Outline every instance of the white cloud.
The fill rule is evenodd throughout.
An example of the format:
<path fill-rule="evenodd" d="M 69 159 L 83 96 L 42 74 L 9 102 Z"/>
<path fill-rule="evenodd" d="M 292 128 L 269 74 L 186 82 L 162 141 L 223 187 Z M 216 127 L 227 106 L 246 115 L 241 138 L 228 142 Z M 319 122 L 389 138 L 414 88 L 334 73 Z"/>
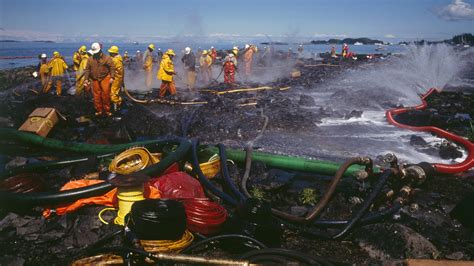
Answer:
<path fill-rule="evenodd" d="M 392 34 L 387 34 L 383 37 L 388 38 L 396 38 L 396 36 Z"/>
<path fill-rule="evenodd" d="M 315 33 L 313 36 L 313 37 L 318 38 L 344 38 L 349 37 L 345 34 L 333 34 L 319 33 Z"/>
<path fill-rule="evenodd" d="M 441 19 L 449 21 L 468 20 L 474 20 L 474 8 L 468 3 L 466 3 L 462 0 L 454 0 L 451 4 L 435 9 L 435 12 Z"/>
<path fill-rule="evenodd" d="M 12 30 L 8 29 L 0 28 L 0 39 L 9 39 L 23 41 L 62 41 L 65 37 L 60 34 L 48 32 L 43 32 L 27 30 Z"/>

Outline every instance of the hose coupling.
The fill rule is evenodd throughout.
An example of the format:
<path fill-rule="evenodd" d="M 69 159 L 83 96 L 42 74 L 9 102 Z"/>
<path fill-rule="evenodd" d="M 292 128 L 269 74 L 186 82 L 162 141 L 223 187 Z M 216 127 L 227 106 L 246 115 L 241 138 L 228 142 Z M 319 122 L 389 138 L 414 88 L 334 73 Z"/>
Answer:
<path fill-rule="evenodd" d="M 416 165 L 409 165 L 402 169 L 403 179 L 407 178 L 411 181 L 416 185 L 420 185 L 425 182 L 427 178 L 427 174 L 423 166 L 419 164 L 414 164 Z"/>

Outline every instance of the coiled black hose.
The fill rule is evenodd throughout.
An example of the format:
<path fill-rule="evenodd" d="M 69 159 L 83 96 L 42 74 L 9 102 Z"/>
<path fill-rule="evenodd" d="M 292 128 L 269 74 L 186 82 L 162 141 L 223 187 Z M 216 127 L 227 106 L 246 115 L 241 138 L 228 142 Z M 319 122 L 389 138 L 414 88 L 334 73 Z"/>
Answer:
<path fill-rule="evenodd" d="M 221 190 L 209 181 L 204 175 L 200 167 L 197 154 L 198 140 L 196 139 L 192 139 L 191 143 L 192 149 L 192 162 L 193 168 L 197 175 L 201 183 L 214 194 L 229 204 L 236 206 L 238 205 L 238 202 L 232 197 L 226 193 Z"/>
<path fill-rule="evenodd" d="M 227 159 L 226 155 L 225 146 L 222 144 L 218 144 L 219 153 L 221 168 L 222 173 L 225 181 L 227 185 L 231 190 L 234 195 L 235 196 L 239 198 L 240 203 L 242 203 L 245 201 L 246 197 L 240 192 L 238 188 L 230 177 L 227 165 Z"/>
<path fill-rule="evenodd" d="M 184 207 L 182 203 L 174 200 L 152 199 L 147 199 L 133 204 L 130 212 L 127 216 L 126 222 L 128 227 L 137 235 L 138 239 L 145 240 L 173 240 L 180 239 L 183 235 L 186 229 L 186 215 Z"/>
<path fill-rule="evenodd" d="M 6 208 L 27 207 L 62 204 L 72 202 L 78 199 L 102 195 L 115 187 L 107 182 L 97 184 L 81 188 L 55 192 L 16 193 L 6 192 L 0 192 L 0 207 Z M 171 139 L 167 141 L 176 143 L 179 140 L 179 145 L 177 149 L 164 158 L 158 163 L 154 165 L 137 172 L 146 175 L 158 175 L 164 172 L 169 166 L 185 157 L 189 150 L 191 145 L 187 139 Z"/>

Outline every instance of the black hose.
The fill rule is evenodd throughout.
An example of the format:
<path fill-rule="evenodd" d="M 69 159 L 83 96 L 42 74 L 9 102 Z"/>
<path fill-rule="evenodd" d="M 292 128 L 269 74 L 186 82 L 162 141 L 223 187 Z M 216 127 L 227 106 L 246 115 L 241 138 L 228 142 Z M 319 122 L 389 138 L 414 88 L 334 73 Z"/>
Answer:
<path fill-rule="evenodd" d="M 51 192 L 17 193 L 13 193 L 4 191 L 0 192 L 0 207 L 8 208 L 41 206 L 62 204 L 72 202 L 79 199 L 102 195 L 114 188 L 114 186 L 107 182 L 101 183 L 81 188 L 66 190 L 67 191 Z M 177 150 L 171 153 L 158 163 L 154 165 L 137 172 L 138 173 L 149 175 L 158 175 L 162 173 L 173 163 L 182 159 L 187 153 L 191 145 L 188 140 L 182 138 L 177 149 Z M 176 141 L 174 139 L 169 141 Z"/>
<path fill-rule="evenodd" d="M 29 172 L 45 172 L 50 170 L 57 169 L 84 162 L 90 160 L 94 157 L 75 157 L 77 158 L 72 158 L 65 160 L 56 161 L 52 161 L 37 163 L 29 164 L 13 168 L 14 169 L 9 169 L 4 172 L 0 173 L 0 180 L 8 177 L 22 173 Z M 100 159 L 114 155 L 116 153 L 110 153 L 109 154 L 99 155 L 94 158 Z"/>
<path fill-rule="evenodd" d="M 244 194 L 247 198 L 251 198 L 252 197 L 248 191 L 247 188 L 247 182 L 249 178 L 250 174 L 251 167 L 252 163 L 252 153 L 253 149 L 251 145 L 247 145 L 245 148 L 246 153 L 245 154 L 245 169 L 244 174 L 241 181 L 241 188 Z"/>
<path fill-rule="evenodd" d="M 229 195 L 222 191 L 209 181 L 204 175 L 199 164 L 197 152 L 198 142 L 198 140 L 194 139 L 193 138 L 191 142 L 192 144 L 192 161 L 193 169 L 196 173 L 201 183 L 214 194 L 231 205 L 236 206 L 238 205 L 238 202 L 233 198 Z"/>
<path fill-rule="evenodd" d="M 283 265 L 286 265 L 290 262 L 302 263 L 306 265 L 332 265 L 334 264 L 324 259 L 319 258 L 300 252 L 291 250 L 276 248 L 268 248 L 266 249 L 256 250 L 248 252 L 240 256 L 238 259 L 247 260 L 251 263 L 257 263 L 261 264 L 270 263 L 275 263 Z"/>
<path fill-rule="evenodd" d="M 176 240 L 182 237 L 186 229 L 186 215 L 184 207 L 182 203 L 175 200 L 153 199 L 146 199 L 133 204 L 130 212 L 126 217 L 126 224 L 136 235 L 139 240 Z"/>
<path fill-rule="evenodd" d="M 366 216 L 360 219 L 360 220 L 357 225 L 363 225 L 372 224 L 380 221 L 396 213 L 401 209 L 402 205 L 398 202 L 395 202 L 391 207 L 386 209 L 379 212 L 373 213 Z M 347 220 L 315 220 L 312 225 L 316 227 L 324 227 L 328 228 L 333 227 L 338 227 L 345 226 L 350 222 Z"/>
<path fill-rule="evenodd" d="M 227 165 L 227 160 L 226 156 L 225 147 L 223 144 L 218 144 L 221 169 L 224 179 L 227 185 L 231 190 L 234 196 L 238 196 L 240 203 L 243 203 L 245 201 L 246 197 L 240 192 L 238 188 L 233 181 L 230 176 Z"/>
<path fill-rule="evenodd" d="M 204 239 L 194 244 L 183 249 L 181 253 L 185 254 L 192 251 L 197 248 L 214 241 L 225 239 L 238 239 L 244 241 L 248 241 L 254 243 L 260 249 L 266 249 L 267 247 L 266 245 L 259 241 L 251 237 L 245 235 L 237 234 L 227 234 L 223 235 L 220 235 L 207 238 Z"/>
<path fill-rule="evenodd" d="M 331 221 L 321 222 L 325 225 L 330 225 L 324 227 L 345 226 L 338 233 L 334 235 L 330 235 L 326 233 L 320 232 L 316 232 L 307 228 L 299 227 L 293 226 L 295 225 L 287 224 L 292 229 L 301 230 L 302 233 L 311 235 L 313 237 L 329 240 L 333 240 L 338 239 L 345 236 L 355 226 L 359 224 L 368 223 L 372 223 L 379 220 L 384 218 L 388 215 L 394 213 L 400 209 L 401 207 L 400 203 L 395 203 L 393 207 L 381 212 L 374 215 L 370 215 L 362 219 L 362 218 L 368 210 L 388 180 L 390 177 L 391 179 L 393 173 L 391 169 L 389 169 L 384 171 L 381 175 L 379 180 L 368 197 L 365 201 L 363 205 L 352 218 L 348 221 Z"/>
<path fill-rule="evenodd" d="M 382 173 L 378 182 L 368 197 L 364 202 L 363 206 L 358 211 L 349 221 L 345 227 L 338 233 L 331 238 L 334 239 L 338 239 L 346 235 L 359 221 L 362 217 L 369 209 L 371 205 L 372 205 L 376 198 L 387 182 L 393 175 L 393 172 L 390 168 Z"/>

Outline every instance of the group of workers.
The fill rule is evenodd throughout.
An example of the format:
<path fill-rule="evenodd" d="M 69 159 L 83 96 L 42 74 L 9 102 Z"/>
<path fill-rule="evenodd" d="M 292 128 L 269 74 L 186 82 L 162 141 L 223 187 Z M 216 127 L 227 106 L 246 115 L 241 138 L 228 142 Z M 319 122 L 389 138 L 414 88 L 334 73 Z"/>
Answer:
<path fill-rule="evenodd" d="M 126 51 L 122 59 L 117 46 L 113 45 L 107 50 L 108 54 L 103 53 L 102 44 L 92 43 L 90 51 L 83 45 L 73 54 L 73 69 L 75 73 L 75 96 L 84 96 L 88 93 L 92 93 L 96 116 L 112 116 L 112 111 L 118 111 L 122 103 L 120 91 L 124 83 L 124 65 L 131 61 Z M 199 67 L 199 77 L 204 84 L 208 84 L 212 79 L 212 69 L 218 58 L 217 50 L 213 47 L 208 50 L 201 51 L 198 61 L 190 47 L 185 47 L 181 61 L 184 67 L 186 88 L 193 91 L 197 80 L 196 63 Z M 59 52 L 55 51 L 49 62 L 46 54 L 41 54 L 38 70 L 41 79 L 42 91 L 47 94 L 55 83 L 56 93 L 59 97 L 62 93 L 62 84 L 64 77 L 68 72 L 68 66 Z M 174 78 L 177 73 L 174 66 L 173 59 L 176 55 L 173 49 L 169 49 L 163 54 L 159 48 L 158 55 L 160 61 L 156 79 L 161 81 L 159 97 L 176 94 L 176 89 Z M 239 49 L 236 45 L 224 58 L 221 72 L 224 74 L 224 82 L 228 84 L 234 84 L 239 55 Z M 137 56 L 136 61 L 141 64 L 145 74 L 145 85 L 150 89 L 152 82 L 152 74 L 155 58 L 153 54 L 155 50 L 155 44 L 149 44 L 144 55 Z M 252 73 L 252 62 L 254 54 L 257 50 L 256 46 L 247 44 L 242 54 L 242 61 L 244 68 L 243 74 L 248 78 Z"/>

